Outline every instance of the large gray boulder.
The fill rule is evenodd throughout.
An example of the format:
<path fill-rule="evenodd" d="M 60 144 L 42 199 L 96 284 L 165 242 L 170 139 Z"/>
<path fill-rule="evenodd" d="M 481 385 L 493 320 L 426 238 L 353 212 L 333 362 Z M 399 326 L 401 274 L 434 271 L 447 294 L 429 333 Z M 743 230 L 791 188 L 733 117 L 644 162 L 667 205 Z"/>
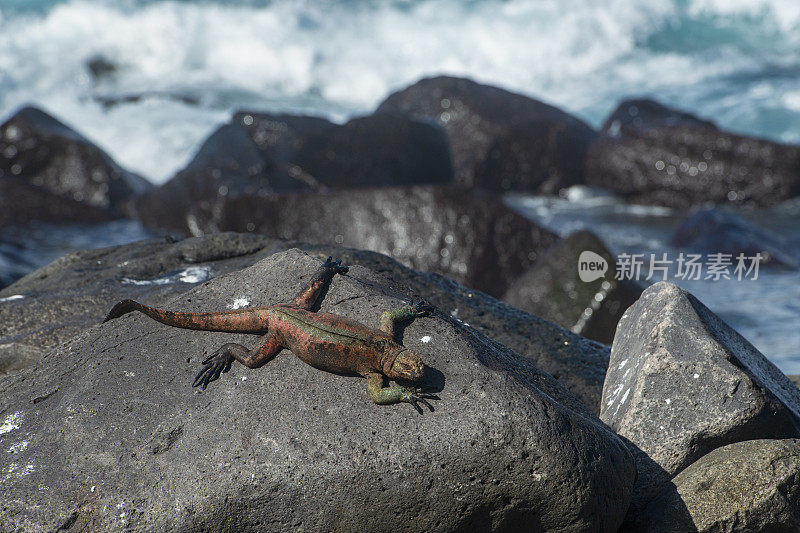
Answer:
<path fill-rule="evenodd" d="M 212 204 L 220 198 L 242 195 L 257 197 L 269 193 L 296 191 L 321 191 L 329 189 L 426 184 L 446 184 L 453 181 L 453 173 L 446 136 L 441 128 L 407 117 L 385 114 L 354 118 L 341 126 L 322 118 L 281 114 L 275 115 L 243 111 L 237 113 L 206 140 L 190 163 L 166 183 L 137 201 L 137 212 L 145 221 L 168 227 L 179 225 L 186 211 L 194 204 Z"/>
<path fill-rule="evenodd" d="M 49 353 L 35 366 L 0 380 L 3 402 L 0 469 L 5 473 L 0 530 L 51 531 L 58 528 L 157 531 L 369 530 L 456 531 L 477 529 L 547 531 L 617 531 L 626 510 L 635 472 L 627 447 L 570 393 L 524 358 L 439 311 L 433 317 L 419 319 L 404 330 L 405 344 L 426 357 L 428 383 L 440 391 L 433 411 L 420 416 L 409 405 L 375 406 L 366 396 L 364 379 L 317 371 L 286 352 L 256 372 L 238 366 L 203 393 L 189 387 L 203 357 L 225 342 L 255 343 L 253 336 L 188 331 L 164 326 L 138 314 L 91 327 Z M 286 301 L 311 275 L 320 261 L 295 249 L 271 256 L 243 270 L 211 280 L 158 303 L 177 310 L 223 310 L 242 299 L 255 306 Z M 347 276 L 336 276 L 321 308 L 376 326 L 381 312 L 403 302 L 378 273 L 355 265 Z"/>
<path fill-rule="evenodd" d="M 683 112 L 672 110 L 652 102 L 640 110 L 640 104 L 623 102 L 606 123 L 603 132 L 588 149 L 586 159 L 586 183 L 607 189 L 631 202 L 664 205 L 681 209 L 707 204 L 730 205 L 771 206 L 800 195 L 800 146 L 777 143 L 718 130 L 713 124 Z M 626 117 L 635 109 L 637 114 L 632 117 Z"/>
<path fill-rule="evenodd" d="M 3 196 L 14 200 L 6 202 L 0 198 L 0 206 L 11 213 L 0 213 L 0 223 L 15 224 L 29 220 L 92 222 L 113 217 L 120 217 L 126 205 L 133 197 L 150 189 L 151 185 L 143 178 L 122 168 L 103 151 L 80 134 L 50 115 L 34 107 L 23 107 L 0 126 L 0 183 L 3 189 Z M 9 216 L 20 213 L 19 219 Z"/>
<path fill-rule="evenodd" d="M 632 508 L 633 513 L 652 498 L 670 478 L 704 455 L 721 446 L 751 439 L 775 439 L 800 437 L 800 391 L 754 347 L 689 293 L 670 283 L 660 282 L 646 289 L 639 300 L 622 317 L 614 340 L 601 403 L 601 419 L 638 448 L 640 468 Z"/>
<path fill-rule="evenodd" d="M 58 224 L 63 223 L 96 223 L 112 220 L 120 216 L 105 207 L 92 206 L 65 196 L 54 193 L 31 183 L 22 178 L 12 177 L 0 177 L 0 228 L 11 226 L 24 227 L 33 221 Z"/>
<path fill-rule="evenodd" d="M 463 186 L 495 190 L 524 190 L 550 194 L 558 193 L 560 189 L 584 182 L 584 159 L 589 145 L 596 135 L 595 131 L 581 120 L 557 108 L 531 98 L 496 87 L 480 84 L 468 79 L 444 76 L 423 79 L 389 96 L 378 108 L 377 113 L 401 113 L 415 118 L 426 119 L 443 127 L 447 132 L 457 181 Z"/>
<path fill-rule="evenodd" d="M 638 130 L 662 127 L 675 127 L 679 126 L 686 127 L 703 128 L 711 130 L 718 130 L 717 126 L 712 122 L 701 118 L 682 110 L 670 108 L 652 99 L 641 98 L 622 101 L 617 107 L 606 119 L 601 127 L 601 133 L 615 137 Z"/>
<path fill-rule="evenodd" d="M 253 234 L 221 233 L 177 241 L 156 239 L 103 249 L 75 252 L 33 272 L 0 292 L 0 371 L 13 371 L 32 364 L 36 359 L 104 318 L 111 303 L 124 299 L 134 299 L 151 302 L 164 302 L 209 279 L 242 269 L 278 252 L 297 247 L 321 257 L 333 256 L 342 258 L 346 264 L 364 266 L 382 277 L 382 285 L 403 294 L 409 292 L 424 297 L 442 311 L 455 317 L 487 336 L 532 360 L 537 367 L 551 374 L 583 401 L 593 413 L 599 413 L 600 396 L 609 356 L 608 348 L 567 331 L 558 326 L 442 276 L 413 270 L 382 254 L 328 245 L 312 245 Z"/>
<path fill-rule="evenodd" d="M 678 474 L 661 494 L 646 507 L 640 530 L 655 533 L 682 533 L 688 531 L 707 533 L 723 531 L 732 533 L 761 532 L 789 533 L 800 531 L 800 439 L 754 440 L 731 444 L 710 452 Z"/>

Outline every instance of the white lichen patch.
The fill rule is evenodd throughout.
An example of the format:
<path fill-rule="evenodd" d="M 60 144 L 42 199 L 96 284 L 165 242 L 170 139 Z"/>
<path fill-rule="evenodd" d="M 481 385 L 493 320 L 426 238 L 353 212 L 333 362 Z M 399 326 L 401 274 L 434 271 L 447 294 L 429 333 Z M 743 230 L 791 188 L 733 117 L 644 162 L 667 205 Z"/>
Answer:
<path fill-rule="evenodd" d="M 667 398 L 664 400 L 667 405 L 670 405 L 671 403 L 671 399 L 669 398 Z"/>
<path fill-rule="evenodd" d="M 9 480 L 15 477 L 20 478 L 27 476 L 34 472 L 35 468 L 33 464 L 29 463 L 22 467 L 16 462 L 12 462 L 6 471 L 6 475 L 4 479 L 4 482 Z"/>
<path fill-rule="evenodd" d="M 29 445 L 29 441 L 21 441 L 23 442 L 16 443 L 9 447 L 8 452 L 9 453 L 20 453 L 24 451 L 28 446 Z"/>
<path fill-rule="evenodd" d="M 624 394 L 620 401 L 620 404 L 624 403 L 626 400 L 630 392 L 630 389 L 627 389 Z M 617 408 L 618 409 L 619 405 Z"/>
<path fill-rule="evenodd" d="M 22 415 L 19 411 L 6 417 L 2 425 L 0 425 L 0 435 L 6 434 L 14 430 L 19 428 L 22 420 Z"/>
<path fill-rule="evenodd" d="M 248 306 L 250 303 L 247 298 L 236 298 L 232 303 L 225 306 L 229 309 L 234 310 L 242 308 Z"/>
<path fill-rule="evenodd" d="M 420 338 L 421 343 L 422 342 L 425 343 L 429 343 L 431 340 L 431 336 L 427 335 L 426 335 Z"/>
<path fill-rule="evenodd" d="M 15 294 L 17 295 L 13 295 L 6 297 L 0 298 L 0 302 L 5 302 L 17 300 L 25 298 L 25 296 L 20 294 Z"/>
<path fill-rule="evenodd" d="M 621 392 L 624 386 L 622 383 L 619 383 L 614 389 L 609 396 L 609 400 L 607 403 L 608 406 L 610 406 Z"/>

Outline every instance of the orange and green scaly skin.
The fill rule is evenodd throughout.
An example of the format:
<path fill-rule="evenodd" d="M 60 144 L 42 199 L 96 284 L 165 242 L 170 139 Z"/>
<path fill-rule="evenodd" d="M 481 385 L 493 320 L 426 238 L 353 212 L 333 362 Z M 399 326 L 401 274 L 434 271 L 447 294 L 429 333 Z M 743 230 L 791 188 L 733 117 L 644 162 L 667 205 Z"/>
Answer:
<path fill-rule="evenodd" d="M 232 362 L 236 360 L 250 368 L 259 368 L 285 348 L 313 367 L 336 373 L 362 375 L 368 379 L 367 389 L 371 399 L 377 404 L 411 403 L 419 410 L 418 401 L 430 406 L 426 399 L 436 397 L 419 389 L 396 386 L 384 387 L 384 377 L 418 382 L 423 378 L 424 366 L 420 357 L 400 344 L 397 339 L 397 325 L 430 312 L 432 307 L 422 301 L 382 314 L 380 329 L 374 329 L 342 316 L 311 311 L 325 287 L 336 274 L 344 274 L 349 270 L 338 261 L 328 260 L 318 269 L 307 287 L 298 294 L 293 303 L 221 312 L 196 313 L 176 312 L 149 307 L 132 300 L 124 300 L 115 305 L 104 321 L 112 320 L 133 311 L 139 311 L 164 324 L 187 329 L 226 332 L 263 334 L 261 345 L 252 350 L 235 343 L 226 344 L 202 362 L 204 367 L 196 377 L 193 386 L 202 385 L 203 389 L 230 369 Z"/>

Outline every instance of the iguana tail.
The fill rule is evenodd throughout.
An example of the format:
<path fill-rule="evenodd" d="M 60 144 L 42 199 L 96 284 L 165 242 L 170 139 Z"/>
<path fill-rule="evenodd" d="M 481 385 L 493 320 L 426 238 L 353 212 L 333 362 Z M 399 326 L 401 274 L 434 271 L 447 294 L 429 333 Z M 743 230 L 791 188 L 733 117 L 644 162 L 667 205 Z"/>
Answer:
<path fill-rule="evenodd" d="M 138 310 L 144 312 L 147 307 L 133 300 L 126 299 L 121 301 L 114 306 L 103 321 L 104 323 L 122 316 L 128 313 Z"/>
<path fill-rule="evenodd" d="M 176 312 L 149 307 L 133 300 L 123 300 L 116 304 L 111 310 L 103 322 L 107 322 L 134 311 L 139 311 L 157 321 L 172 326 L 187 329 L 228 332 L 249 333 L 267 333 L 267 314 L 265 309 L 261 308 L 242 309 L 230 311 L 202 313 Z"/>

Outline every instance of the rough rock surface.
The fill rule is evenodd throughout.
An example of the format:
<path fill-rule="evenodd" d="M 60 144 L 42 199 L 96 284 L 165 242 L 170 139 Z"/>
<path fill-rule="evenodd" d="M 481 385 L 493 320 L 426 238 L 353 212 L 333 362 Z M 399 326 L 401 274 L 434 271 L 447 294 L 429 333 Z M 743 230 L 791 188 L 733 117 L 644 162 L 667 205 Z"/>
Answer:
<path fill-rule="evenodd" d="M 735 213 L 720 209 L 707 209 L 698 211 L 684 220 L 671 236 L 670 244 L 708 254 L 713 253 L 730 254 L 733 265 L 737 265 L 736 258 L 741 254 L 748 258 L 761 254 L 763 259 L 759 264 L 796 268 L 800 265 L 800 258 L 794 257 L 788 246 L 782 241 L 781 237 L 757 226 Z"/>
<path fill-rule="evenodd" d="M 535 265 L 508 288 L 503 300 L 514 306 L 555 322 L 582 336 L 608 344 L 613 340 L 618 321 L 627 308 L 639 298 L 643 288 L 633 281 L 615 279 L 615 259 L 599 238 L 589 231 L 578 231 L 559 241 L 546 251 Z M 604 260 L 608 269 L 603 277 L 587 282 L 579 278 L 579 261 L 585 251 L 592 251 Z"/>
<path fill-rule="evenodd" d="M 603 382 L 609 356 L 608 348 L 567 331 L 551 323 L 439 275 L 415 271 L 382 254 L 324 245 L 311 245 L 250 234 L 223 233 L 187 239 L 182 241 L 152 240 L 103 249 L 76 252 L 32 273 L 0 292 L 0 344 L 9 369 L 32 364 L 30 347 L 41 355 L 102 320 L 114 302 L 128 298 L 156 304 L 184 292 L 198 283 L 248 266 L 279 251 L 299 247 L 322 258 L 332 255 L 343 259 L 346 264 L 363 266 L 383 276 L 382 284 L 400 295 L 411 294 L 425 298 L 445 313 L 455 317 L 487 336 L 532 360 L 537 367 L 551 374 L 586 404 L 593 413 L 598 413 Z"/>
<path fill-rule="evenodd" d="M 640 531 L 664 533 L 695 531 L 700 533 L 725 532 L 735 533 L 754 532 L 800 532 L 800 439 L 754 440 L 732 444 L 717 449 L 704 456 L 677 475 L 670 484 L 646 509 Z"/>
<path fill-rule="evenodd" d="M 9 374 L 33 365 L 43 356 L 45 352 L 42 348 L 13 342 L 7 343 L 0 343 L 0 375 Z"/>
<path fill-rule="evenodd" d="M 671 477 L 702 456 L 720 446 L 746 440 L 765 438 L 792 438 L 800 436 L 800 391 L 770 362 L 747 341 L 710 311 L 692 295 L 670 283 L 660 282 L 646 289 L 639 300 L 622 317 L 614 340 L 601 403 L 601 418 L 621 436 L 627 438 L 655 463 L 641 463 L 632 508 L 634 513 L 650 500 Z"/>
<path fill-rule="evenodd" d="M 188 387 L 201 359 L 226 341 L 255 342 L 255 337 L 181 330 L 132 315 L 88 329 L 44 357 L 36 366 L 0 380 L 3 401 L 0 470 L 5 473 L 0 529 L 50 532 L 56 528 L 97 529 L 256 531 L 275 529 L 456 531 L 469 530 L 616 531 L 626 510 L 635 471 L 630 455 L 619 439 L 562 387 L 524 358 L 445 315 L 437 314 L 405 327 L 404 342 L 426 357 L 428 382 L 440 391 L 435 410 L 420 416 L 408 405 L 376 406 L 366 398 L 364 379 L 319 372 L 285 352 L 258 371 L 238 366 L 204 392 Z M 285 301 L 312 273 L 320 261 L 295 250 L 272 256 L 232 275 L 216 278 L 164 303 L 175 310 L 221 309 L 242 297 L 255 306 Z M 381 277 L 369 269 L 353 267 L 347 277 L 336 277 L 321 308 L 376 326 L 381 310 L 401 304 L 401 299 L 382 291 Z"/>
<path fill-rule="evenodd" d="M 631 202 L 665 205 L 680 208 L 707 203 L 741 205 L 770 206 L 800 195 L 800 147 L 737 135 L 719 130 L 699 119 L 691 119 L 681 112 L 674 112 L 672 122 L 665 118 L 666 112 L 656 112 L 640 121 L 622 121 L 616 117 L 623 116 L 630 107 L 623 104 L 622 109 L 612 114 L 605 133 L 596 139 L 588 150 L 586 164 L 586 183 L 610 190 Z"/>
<path fill-rule="evenodd" d="M 45 112 L 33 107 L 24 107 L 0 126 L 0 180 L 13 196 L 14 204 L 9 203 L 9 207 L 21 212 L 27 212 L 30 219 L 58 220 L 62 217 L 82 221 L 96 221 L 120 215 L 126 201 L 152 187 L 146 180 L 120 167 L 103 151 L 79 134 Z M 89 212 L 81 217 L 79 206 Z"/>
<path fill-rule="evenodd" d="M 557 240 L 557 236 L 507 208 L 500 197 L 489 193 L 482 194 L 446 187 L 381 188 L 335 191 L 327 193 L 289 193 L 277 195 L 225 197 L 210 205 L 197 205 L 184 214 L 178 227 L 168 225 L 175 220 L 151 216 L 144 219 L 152 224 L 197 235 L 221 231 L 254 231 L 272 236 L 318 243 L 330 243 L 385 253 L 416 269 L 444 274 L 466 285 L 496 296 L 503 295 L 509 283 L 528 269 L 545 249 Z"/>
<path fill-rule="evenodd" d="M 457 182 L 464 186 L 498 190 L 524 190 L 556 194 L 561 188 L 584 182 L 583 160 L 589 145 L 596 134 L 592 128 L 580 120 L 556 108 L 536 100 L 495 87 L 479 84 L 468 79 L 442 76 L 421 80 L 407 88 L 392 94 L 379 107 L 377 113 L 399 113 L 435 121 L 447 130 Z"/>
<path fill-rule="evenodd" d="M 317 117 L 260 114 L 251 112 L 239 112 L 206 140 L 190 163 L 167 183 L 138 200 L 137 209 L 144 220 L 158 219 L 162 224 L 174 226 L 180 222 L 181 214 L 195 203 L 208 204 L 227 196 L 306 190 L 321 190 L 353 187 L 447 183 L 452 182 L 453 176 L 446 136 L 441 128 L 405 117 L 390 115 L 375 115 L 353 119 L 341 126 Z"/>

